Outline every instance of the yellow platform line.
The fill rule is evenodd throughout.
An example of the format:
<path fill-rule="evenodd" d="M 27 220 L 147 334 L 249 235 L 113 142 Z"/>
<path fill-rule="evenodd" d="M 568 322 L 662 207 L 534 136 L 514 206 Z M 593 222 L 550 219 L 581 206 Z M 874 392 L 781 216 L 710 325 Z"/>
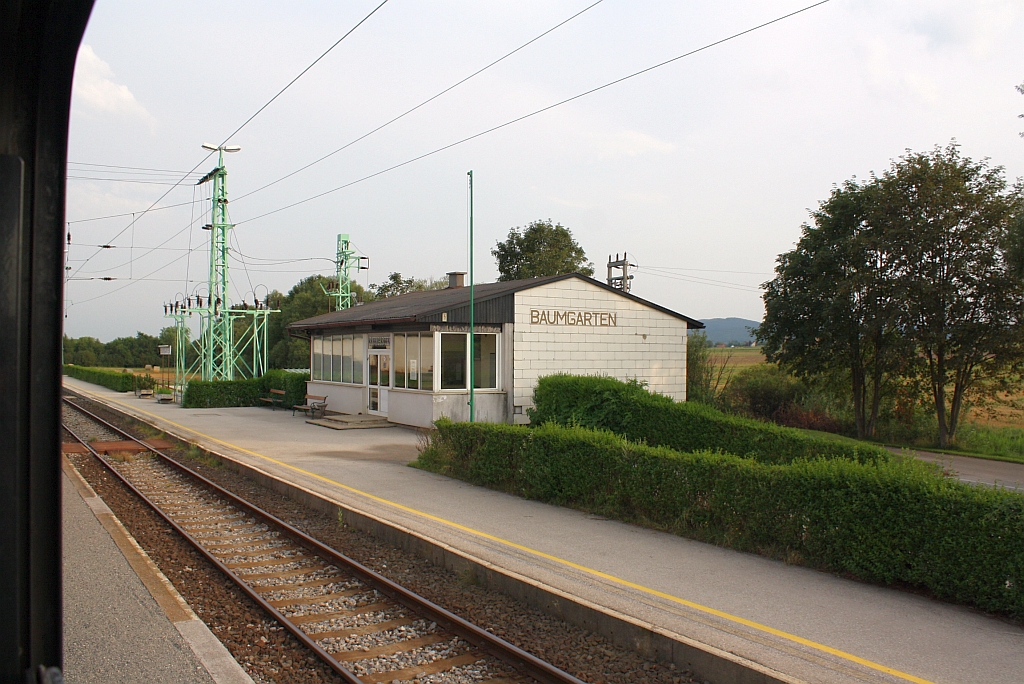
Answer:
<path fill-rule="evenodd" d="M 343 489 L 371 500 L 397 509 L 524 552 L 611 582 L 632 589 L 787 640 L 916 684 L 936 684 L 931 681 L 874 662 L 844 651 L 732 614 L 659 591 L 502 538 L 374 495 L 287 463 L 203 433 L 165 418 L 119 401 L 81 390 L 103 401 L 109 401 L 209 440 Z"/>

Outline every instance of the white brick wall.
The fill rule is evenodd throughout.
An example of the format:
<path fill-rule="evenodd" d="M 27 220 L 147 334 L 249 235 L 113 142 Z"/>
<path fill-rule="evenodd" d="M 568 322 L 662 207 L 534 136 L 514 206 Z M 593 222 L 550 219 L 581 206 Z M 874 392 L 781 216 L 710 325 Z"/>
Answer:
<path fill-rule="evenodd" d="M 588 375 L 606 375 L 623 380 L 634 378 L 646 381 L 650 390 L 683 401 L 686 395 L 686 346 L 687 324 L 683 321 L 577 278 L 572 278 L 518 292 L 515 296 L 514 354 L 514 405 L 532 407 L 532 392 L 538 378 L 558 372 Z M 589 326 L 531 324 L 531 309 L 551 311 L 583 311 L 617 313 L 617 326 Z"/>

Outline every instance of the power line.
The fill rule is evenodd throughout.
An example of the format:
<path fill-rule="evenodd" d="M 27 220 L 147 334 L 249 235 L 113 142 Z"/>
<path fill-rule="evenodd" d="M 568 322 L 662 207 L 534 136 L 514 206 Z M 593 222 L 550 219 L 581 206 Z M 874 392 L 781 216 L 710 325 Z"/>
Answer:
<path fill-rule="evenodd" d="M 331 152 L 280 178 L 236 198 L 237 201 L 275 185 L 321 162 L 367 138 L 435 100 L 520 51 L 588 11 L 604 0 L 598 0 L 511 51 L 413 107 Z"/>
<path fill-rule="evenodd" d="M 68 165 L 87 166 L 99 167 L 111 169 L 127 169 L 137 171 L 147 171 L 177 174 L 185 174 L 190 172 L 176 170 L 158 169 L 139 167 L 125 166 L 104 164 L 68 161 Z"/>
<path fill-rule="evenodd" d="M 365 139 L 428 104 L 508 58 L 590 10 L 605 0 L 598 0 L 591 4 L 497 59 L 413 107 L 331 152 L 269 183 L 235 198 L 235 202 L 266 189 L 302 172 Z M 75 222 L 82 222 L 129 215 L 131 214 L 122 214 L 113 216 L 84 219 Z M 95 164 L 112 168 L 120 168 L 157 171 L 157 169 L 144 169 L 140 167 L 114 167 L 110 165 Z M 183 204 L 170 206 L 183 206 Z"/>
<path fill-rule="evenodd" d="M 96 217 L 67 221 L 66 224 L 74 224 L 122 217 L 133 216 L 143 212 L 139 211 L 140 212 L 127 212 L 119 214 Z M 150 212 L 158 211 L 171 208 L 186 206 L 193 203 L 195 200 L 192 202 L 186 202 L 148 209 L 147 211 Z"/>
<path fill-rule="evenodd" d="M 604 84 L 472 135 L 418 156 L 326 191 L 242 221 L 235 225 L 251 222 L 325 196 L 413 163 L 535 116 L 667 65 L 795 16 L 827 3 L 831 0 L 820 1 L 695 49 Z"/>
<path fill-rule="evenodd" d="M 646 266 L 646 268 L 668 271 L 689 271 L 704 272 L 719 273 L 742 274 L 765 276 L 774 275 L 769 272 L 756 272 L 731 270 L 709 269 L 704 269 L 677 267 Z"/>
<path fill-rule="evenodd" d="M 661 273 L 646 268 L 646 273 L 658 277 L 696 284 L 704 285 L 752 293 L 756 292 L 759 293 L 761 289 L 734 283 L 726 283 L 723 281 L 718 281 L 691 276 Z M 638 267 L 638 271 L 643 269 Z"/>
<path fill-rule="evenodd" d="M 375 8 L 304 69 L 253 114 L 223 140 L 218 147 L 225 144 L 263 111 L 282 94 L 314 66 L 381 8 L 389 0 L 384 0 Z M 107 242 L 111 242 L 133 226 L 139 218 L 146 215 L 154 206 L 190 175 L 213 154 L 212 150 L 190 170 L 181 179 L 165 192 L 137 217 L 133 216 L 132 222 Z M 96 252 L 86 259 L 86 263 L 100 252 Z M 76 275 L 77 271 L 71 275 Z"/>
<path fill-rule="evenodd" d="M 110 182 L 120 182 L 144 184 L 163 185 L 167 185 L 176 186 L 180 185 L 181 181 L 175 182 L 159 181 L 155 180 L 141 179 L 106 178 L 102 178 L 81 176 L 75 176 L 67 175 L 66 179 L 75 179 Z"/>

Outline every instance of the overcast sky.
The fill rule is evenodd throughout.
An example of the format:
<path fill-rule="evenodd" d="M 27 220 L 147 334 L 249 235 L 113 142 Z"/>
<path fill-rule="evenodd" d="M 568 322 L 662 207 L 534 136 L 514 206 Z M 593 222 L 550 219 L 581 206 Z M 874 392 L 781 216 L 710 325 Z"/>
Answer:
<path fill-rule="evenodd" d="M 604 1 L 527 48 L 401 120 L 300 174 L 249 196 L 241 197 L 333 151 L 437 93 L 590 5 L 594 0 L 390 1 L 228 142 L 243 148 L 227 158 L 235 250 L 249 265 L 231 262 L 234 301 L 274 288 L 285 292 L 306 274 L 332 273 L 336 234 L 346 231 L 371 264 L 360 283 L 382 282 L 391 271 L 421 278 L 467 268 L 467 170 L 475 171 L 476 281 L 489 282 L 498 276 L 490 250 L 513 227 L 549 218 L 570 228 L 603 278 L 608 254 L 627 251 L 638 266 L 633 292 L 695 318 L 763 316 L 758 284 L 770 279 L 777 254 L 792 248 L 809 213 L 837 182 L 882 171 L 907 149 L 923 152 L 956 138 L 966 155 L 1004 166 L 1010 179 L 1024 175 L 1024 97 L 1013 88 L 1024 80 L 1024 5 L 1007 0 L 837 0 L 495 132 L 284 211 L 261 216 L 811 4 L 809 0 Z M 380 2 L 130 2 L 98 0 L 79 54 L 72 105 L 67 217 L 72 232 L 66 334 L 110 339 L 165 327 L 162 302 L 204 286 L 208 270 L 205 186 L 171 185 L 194 167 L 203 174 L 216 164 L 199 145 L 220 142 Z M 156 206 L 186 203 L 137 218 L 82 219 L 144 211 L 169 190 Z"/>

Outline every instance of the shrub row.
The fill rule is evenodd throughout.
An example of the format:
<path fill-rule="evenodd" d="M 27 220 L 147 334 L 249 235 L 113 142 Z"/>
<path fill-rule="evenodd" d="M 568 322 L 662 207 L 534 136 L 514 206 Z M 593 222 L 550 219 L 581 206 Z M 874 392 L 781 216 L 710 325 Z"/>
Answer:
<path fill-rule="evenodd" d="M 112 370 L 113 369 L 86 367 L 68 364 L 63 366 L 63 373 L 71 377 L 106 387 L 115 391 L 127 392 L 137 389 L 152 389 L 155 385 L 154 379 L 149 375 L 135 375 L 129 372 Z"/>
<path fill-rule="evenodd" d="M 211 408 L 251 406 L 262 405 L 258 398 L 268 393 L 270 389 L 283 389 L 286 393 L 282 403 L 287 407 L 303 403 L 306 392 L 306 382 L 309 378 L 308 374 L 271 370 L 259 378 L 228 381 L 210 381 L 192 380 L 188 382 L 182 403 L 184 408 Z"/>
<path fill-rule="evenodd" d="M 817 458 L 845 458 L 860 462 L 883 462 L 889 460 L 891 454 L 883 448 L 844 440 L 813 436 L 793 429 L 727 414 L 704 404 L 675 402 L 670 398 L 649 392 L 635 382 L 623 382 L 609 377 L 552 375 L 540 379 L 534 391 L 535 408 L 530 411 L 531 421 L 537 425 L 548 422 L 609 430 L 630 440 L 687 452 L 711 450 L 747 457 L 766 463 L 788 463 L 798 459 Z"/>
<path fill-rule="evenodd" d="M 1002 490 L 971 486 L 939 476 L 929 465 L 902 458 L 867 464 L 844 459 L 799 460 L 788 464 L 769 464 L 719 453 L 684 453 L 630 442 L 608 432 L 546 424 L 536 428 L 440 420 L 429 444 L 415 466 L 523 496 L 647 525 L 713 543 L 886 584 L 903 584 L 928 590 L 938 597 L 1024 620 L 1024 496 Z"/>

